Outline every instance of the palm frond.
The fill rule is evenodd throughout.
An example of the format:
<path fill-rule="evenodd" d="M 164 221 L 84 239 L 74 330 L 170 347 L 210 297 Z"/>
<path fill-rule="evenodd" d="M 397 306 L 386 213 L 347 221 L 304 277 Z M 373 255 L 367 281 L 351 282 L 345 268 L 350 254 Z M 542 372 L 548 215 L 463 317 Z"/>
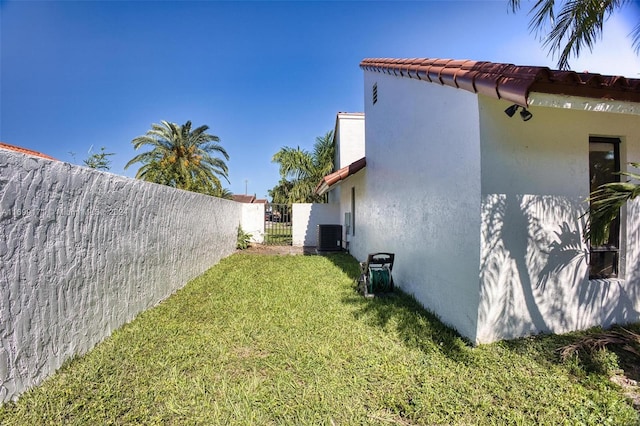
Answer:
<path fill-rule="evenodd" d="M 637 54 L 638 53 L 640 52 L 640 22 L 639 24 L 635 26 L 630 34 L 632 38 L 632 44 Z"/>
<path fill-rule="evenodd" d="M 585 228 L 584 237 L 586 241 L 590 241 L 595 246 L 605 244 L 608 238 L 612 222 L 618 217 L 620 210 L 627 202 L 640 196 L 640 174 L 628 172 L 619 172 L 619 175 L 631 178 L 626 182 L 614 182 L 603 184 L 591 193 L 587 201 L 591 204 L 585 215 L 588 217 L 588 222 Z M 634 167 L 639 168 L 640 163 L 629 163 Z"/>
<path fill-rule="evenodd" d="M 315 195 L 315 189 L 319 181 L 325 176 L 333 171 L 334 163 L 335 145 L 332 131 L 328 131 L 324 136 L 317 136 L 313 151 L 309 152 L 300 148 L 283 147 L 273 156 L 272 162 L 279 163 L 281 180 L 269 193 L 273 200 L 280 200 L 276 202 L 291 203 L 300 202 L 305 203 L 326 201 L 326 197 Z"/>
<path fill-rule="evenodd" d="M 529 13 L 533 15 L 529 23 L 529 30 L 542 38 L 543 46 L 548 48 L 550 54 L 558 54 L 558 68 L 563 69 L 570 69 L 569 60 L 571 56 L 579 56 L 585 46 L 591 51 L 595 44 L 602 36 L 604 23 L 612 14 L 621 9 L 632 0 L 570 0 L 559 2 L 552 0 L 536 0 Z M 632 32 L 634 47 L 640 51 L 640 23 Z M 520 0 L 509 0 L 508 3 L 513 13 L 520 8 Z M 557 2 L 560 4 L 558 13 L 556 13 Z"/>
<path fill-rule="evenodd" d="M 219 153 L 228 161 L 229 156 L 225 149 L 219 144 L 220 137 L 207 133 L 209 127 L 204 125 L 192 130 L 192 123 L 188 121 L 182 125 L 162 120 L 160 124 L 153 123 L 145 135 L 134 138 L 132 142 L 136 150 L 148 145 L 152 150 L 137 155 L 126 164 L 125 169 L 136 163 L 142 164 L 136 175 L 138 178 L 179 188 L 200 192 L 209 193 L 212 189 L 220 186 L 220 176 L 228 182 L 228 168 L 224 160 L 214 155 Z"/>
<path fill-rule="evenodd" d="M 509 9 L 510 8 L 512 13 L 514 13 L 518 11 L 520 7 L 520 0 L 508 0 Z"/>

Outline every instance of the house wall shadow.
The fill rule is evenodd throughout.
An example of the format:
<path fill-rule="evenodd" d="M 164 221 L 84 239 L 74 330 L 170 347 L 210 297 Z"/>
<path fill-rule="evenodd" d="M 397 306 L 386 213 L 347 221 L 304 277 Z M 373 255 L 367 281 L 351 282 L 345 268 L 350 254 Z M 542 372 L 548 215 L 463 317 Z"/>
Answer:
<path fill-rule="evenodd" d="M 432 313 L 428 311 L 413 297 L 397 289 L 392 293 L 373 298 L 365 298 L 357 292 L 356 281 L 360 275 L 360 267 L 358 261 L 349 254 L 343 252 L 329 254 L 325 256 L 353 280 L 353 291 L 341 301 L 352 309 L 355 318 L 365 322 L 372 327 L 384 330 L 396 335 L 402 343 L 408 347 L 420 350 L 426 354 L 438 352 L 455 361 L 467 363 L 472 362 L 467 350 L 472 343 L 462 337 L 453 329 L 445 325 Z"/>

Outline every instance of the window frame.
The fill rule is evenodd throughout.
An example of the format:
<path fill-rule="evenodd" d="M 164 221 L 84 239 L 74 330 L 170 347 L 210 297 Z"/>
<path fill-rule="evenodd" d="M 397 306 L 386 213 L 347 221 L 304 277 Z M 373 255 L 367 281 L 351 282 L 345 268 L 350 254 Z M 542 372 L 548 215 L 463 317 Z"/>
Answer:
<path fill-rule="evenodd" d="M 355 215 L 356 212 L 355 207 L 356 209 L 355 202 L 355 186 L 352 186 L 351 189 L 351 235 L 355 237 L 355 233 L 356 225 L 355 227 L 356 222 Z"/>
<path fill-rule="evenodd" d="M 610 234 L 611 241 L 611 234 L 615 236 L 613 243 L 594 247 L 588 240 L 589 256 L 589 260 L 588 264 L 589 272 L 589 279 L 598 279 L 619 278 L 620 270 L 620 253 L 622 245 L 621 224 L 621 212 L 619 212 L 617 217 L 611 225 Z M 620 182 L 621 162 L 621 152 L 620 148 L 622 140 L 618 137 L 589 136 L 589 142 L 590 146 L 589 151 L 589 179 L 590 177 L 589 189 L 590 193 L 592 192 L 591 183 L 592 173 L 591 166 L 592 162 L 591 157 L 591 152 L 598 152 L 591 150 L 591 144 L 608 144 L 613 147 L 614 157 L 614 167 L 615 171 L 611 174 L 613 178 L 612 182 Z M 593 268 L 596 267 L 595 262 L 597 258 L 603 265 L 610 262 L 605 259 L 606 254 L 612 254 L 611 267 L 611 273 L 606 275 L 600 274 L 593 274 Z M 605 265 L 601 270 L 608 269 Z"/>

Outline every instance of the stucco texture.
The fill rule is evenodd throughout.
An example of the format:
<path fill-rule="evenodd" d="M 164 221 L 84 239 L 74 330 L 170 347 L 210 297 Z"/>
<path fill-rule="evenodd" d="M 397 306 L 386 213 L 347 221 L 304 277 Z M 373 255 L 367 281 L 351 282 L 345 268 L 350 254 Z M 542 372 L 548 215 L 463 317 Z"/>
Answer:
<path fill-rule="evenodd" d="M 480 278 L 481 286 L 477 341 L 485 342 L 545 332 L 558 333 L 601 325 L 623 324 L 640 319 L 638 265 L 638 221 L 637 202 L 632 203 L 623 213 L 622 248 L 619 279 L 589 280 L 587 267 L 589 250 L 582 237 L 589 190 L 589 136 L 608 136 L 620 138 L 623 166 L 627 160 L 640 159 L 640 124 L 635 116 L 630 115 L 540 107 L 529 108 L 534 118 L 524 123 L 517 115 L 511 118 L 504 114 L 507 103 L 480 96 L 482 183 L 482 218 Z"/>
<path fill-rule="evenodd" d="M 52 373 L 68 358 L 85 352 L 142 311 L 157 304 L 190 280 L 233 252 L 241 213 L 238 203 L 139 181 L 68 164 L 0 150 L 0 402 L 14 398 Z"/>
<path fill-rule="evenodd" d="M 366 156 L 367 160 L 364 188 L 356 188 L 356 232 L 350 248 L 357 258 L 363 261 L 368 253 L 395 252 L 394 282 L 405 291 L 415 296 L 420 303 L 470 339 L 475 336 L 479 296 L 478 269 L 480 249 L 480 156 L 477 97 L 470 93 L 420 81 L 365 71 Z M 373 105 L 372 90 L 377 84 L 377 102 Z"/>
<path fill-rule="evenodd" d="M 546 332 L 558 333 L 601 325 L 622 324 L 640 320 L 640 199 L 629 204 L 622 212 L 620 277 L 604 280 L 589 280 L 587 268 L 589 250 L 582 238 L 589 186 L 589 136 L 619 137 L 622 164 L 640 160 L 640 123 L 638 115 L 574 109 L 559 94 L 552 107 L 532 106 L 533 118 L 525 123 L 518 114 L 510 118 L 503 112 L 511 103 L 449 87 L 397 76 L 365 71 L 366 170 L 355 176 L 351 185 L 356 188 L 356 235 L 351 238 L 350 251 L 362 261 L 368 253 L 380 251 L 395 252 L 394 281 L 423 305 L 476 344 Z M 351 207 L 347 193 L 340 195 L 341 215 Z M 373 104 L 373 86 L 377 86 L 377 102 Z"/>

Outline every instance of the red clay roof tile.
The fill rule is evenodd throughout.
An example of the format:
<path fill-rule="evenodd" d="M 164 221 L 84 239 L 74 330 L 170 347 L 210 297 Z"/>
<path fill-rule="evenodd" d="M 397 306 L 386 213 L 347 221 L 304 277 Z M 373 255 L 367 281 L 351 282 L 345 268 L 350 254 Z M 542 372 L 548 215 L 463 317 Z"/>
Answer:
<path fill-rule="evenodd" d="M 364 157 L 324 177 L 317 186 L 315 190 L 315 194 L 321 195 L 325 193 L 329 190 L 336 184 L 340 181 L 345 179 L 363 169 L 366 165 L 366 158 Z"/>
<path fill-rule="evenodd" d="M 18 152 L 25 154 L 39 157 L 51 160 L 57 160 L 49 155 L 36 151 L 1 142 L 0 143 L 0 148 L 13 151 Z"/>
<path fill-rule="evenodd" d="M 599 74 L 554 70 L 545 67 L 533 66 L 518 66 L 511 64 L 462 60 L 418 58 L 406 59 L 378 58 L 363 59 L 360 65 L 364 70 L 421 80 L 457 88 L 499 99 L 504 99 L 527 107 L 528 94 L 532 92 L 578 96 L 590 98 L 636 102 L 640 102 L 640 79 L 631 79 L 619 76 L 603 76 Z"/>
<path fill-rule="evenodd" d="M 257 198 L 253 195 L 235 194 L 232 197 L 234 201 L 242 203 L 254 203 L 256 199 Z"/>

